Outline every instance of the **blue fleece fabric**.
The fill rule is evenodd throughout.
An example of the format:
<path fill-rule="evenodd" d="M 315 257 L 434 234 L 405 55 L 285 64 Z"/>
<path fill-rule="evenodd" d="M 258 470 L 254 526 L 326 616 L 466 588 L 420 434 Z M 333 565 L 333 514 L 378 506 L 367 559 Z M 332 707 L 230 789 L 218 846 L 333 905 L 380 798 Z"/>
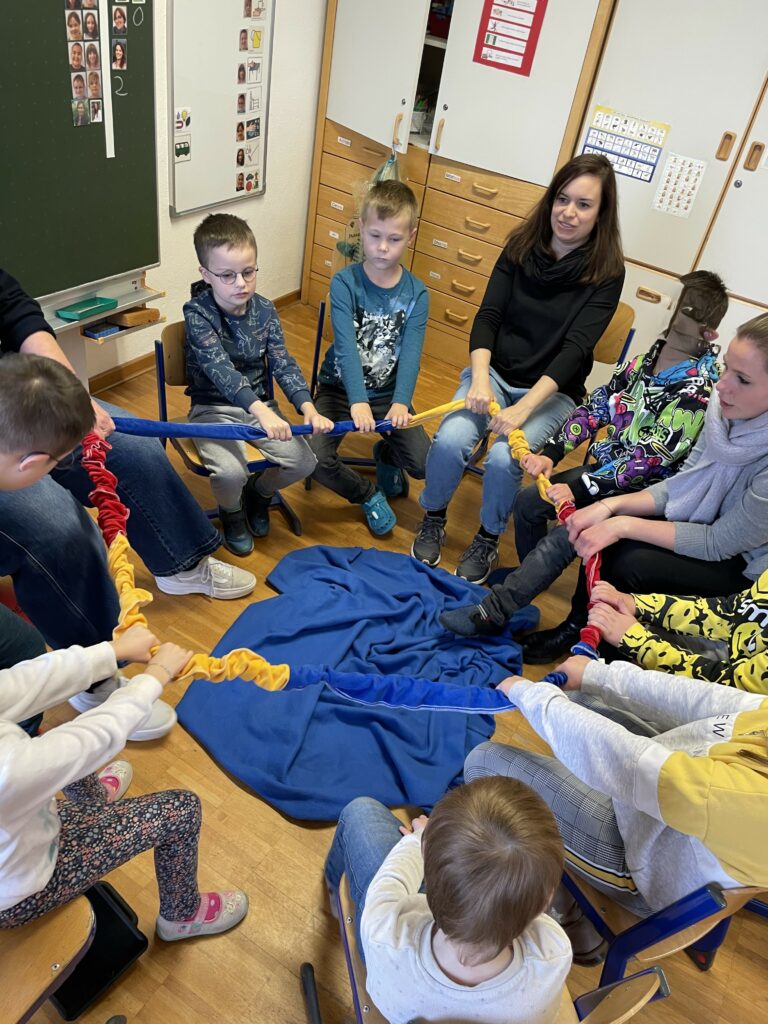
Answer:
<path fill-rule="evenodd" d="M 192 683 L 177 709 L 180 721 L 225 768 L 282 811 L 298 819 L 335 820 L 343 807 L 356 796 L 369 795 L 390 806 L 411 804 L 429 808 L 451 786 L 460 782 L 465 755 L 494 732 L 491 716 L 370 706 L 348 700 L 319 681 L 321 665 L 343 672 L 395 674 L 461 685 L 491 686 L 522 668 L 519 646 L 511 640 L 512 632 L 535 627 L 539 614 L 533 607 L 517 613 L 505 635 L 488 639 L 464 639 L 444 630 L 437 620 L 442 611 L 482 600 L 484 589 L 402 555 L 372 549 L 317 547 L 291 552 L 276 567 L 267 581 L 283 595 L 250 605 L 213 651 L 216 656 L 247 645 L 274 663 L 289 663 L 293 678 L 287 689 L 272 694 L 240 680 L 215 684 L 203 680 Z"/>

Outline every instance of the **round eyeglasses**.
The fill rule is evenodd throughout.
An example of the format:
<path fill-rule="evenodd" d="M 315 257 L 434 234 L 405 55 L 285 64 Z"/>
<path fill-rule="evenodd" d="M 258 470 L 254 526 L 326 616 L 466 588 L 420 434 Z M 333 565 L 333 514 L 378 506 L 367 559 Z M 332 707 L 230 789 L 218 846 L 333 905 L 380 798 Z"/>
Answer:
<path fill-rule="evenodd" d="M 251 283 L 255 278 L 258 271 L 258 266 L 244 268 L 241 272 L 235 272 L 230 270 L 219 273 L 213 271 L 207 268 L 208 272 L 219 279 L 226 285 L 233 285 L 240 275 L 245 283 Z"/>

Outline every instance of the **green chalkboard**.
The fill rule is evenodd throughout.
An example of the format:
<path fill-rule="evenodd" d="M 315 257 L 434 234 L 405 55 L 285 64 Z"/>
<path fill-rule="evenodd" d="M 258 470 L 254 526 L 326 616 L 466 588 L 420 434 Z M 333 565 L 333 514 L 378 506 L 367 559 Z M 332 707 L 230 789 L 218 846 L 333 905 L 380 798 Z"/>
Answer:
<path fill-rule="evenodd" d="M 127 69 L 118 71 L 111 69 L 111 55 L 100 52 L 102 92 L 111 91 L 115 158 L 107 158 L 107 122 L 73 126 L 72 85 L 64 0 L 44 0 L 40 3 L 16 3 L 7 11 L 0 37 L 0 66 L 3 82 L 0 116 L 0 265 L 17 277 L 28 292 L 39 297 L 150 266 L 158 262 L 158 239 L 152 1 L 122 4 L 128 15 L 126 31 Z M 100 3 L 96 11 L 111 19 L 113 3 Z M 111 50 L 112 25 L 108 24 L 107 48 Z M 109 101 L 103 98 L 102 117 Z"/>

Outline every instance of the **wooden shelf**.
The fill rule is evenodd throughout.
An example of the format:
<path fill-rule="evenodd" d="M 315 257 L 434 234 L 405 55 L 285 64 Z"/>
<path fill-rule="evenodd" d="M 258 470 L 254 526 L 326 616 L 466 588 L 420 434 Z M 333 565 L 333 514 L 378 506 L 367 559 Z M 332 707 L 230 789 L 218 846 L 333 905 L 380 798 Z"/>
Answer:
<path fill-rule="evenodd" d="M 91 344 L 102 345 L 106 343 L 115 341 L 119 338 L 132 333 L 165 323 L 167 322 L 167 317 L 161 316 L 158 320 L 129 327 L 120 327 L 118 331 L 101 338 L 94 338 L 86 335 L 80 330 L 80 335 L 84 341 Z"/>
<path fill-rule="evenodd" d="M 139 287 L 110 297 L 117 299 L 117 306 L 110 310 L 100 312 L 96 315 L 75 321 L 66 321 L 56 315 L 54 306 L 43 306 L 43 312 L 47 321 L 57 334 L 64 331 L 74 328 L 78 330 L 87 324 L 106 319 L 111 315 L 163 297 L 167 293 L 147 286 Z M 87 341 L 106 341 L 119 335 L 115 334 L 103 339 L 96 339 L 86 338 Z M 109 295 L 108 288 L 101 288 L 95 294 Z M 140 328 L 127 328 L 120 332 L 121 334 Z M 60 308 L 64 304 L 60 301 L 55 303 L 55 308 Z M 151 325 L 141 325 L 142 328 Z"/>

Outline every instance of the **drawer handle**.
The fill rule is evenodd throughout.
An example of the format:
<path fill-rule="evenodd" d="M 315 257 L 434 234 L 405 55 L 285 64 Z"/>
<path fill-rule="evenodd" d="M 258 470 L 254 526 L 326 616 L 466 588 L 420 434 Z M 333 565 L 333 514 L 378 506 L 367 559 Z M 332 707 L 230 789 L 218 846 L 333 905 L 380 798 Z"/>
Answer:
<path fill-rule="evenodd" d="M 659 293 L 650 289 L 640 286 L 636 292 L 636 297 L 644 301 L 654 304 L 659 304 L 662 299 L 662 295 Z"/>
<path fill-rule="evenodd" d="M 761 142 L 756 141 L 751 146 L 743 166 L 745 170 L 754 171 L 758 168 L 766 146 Z"/>
<path fill-rule="evenodd" d="M 393 131 L 393 140 L 392 145 L 395 147 L 400 145 L 399 132 L 404 116 L 404 112 L 399 112 L 396 116 Z"/>
<path fill-rule="evenodd" d="M 445 316 L 449 321 L 462 324 L 467 322 L 469 318 L 467 314 L 463 316 L 455 313 L 450 310 L 451 309 L 445 308 Z"/>
<path fill-rule="evenodd" d="M 492 189 L 482 185 L 477 182 L 473 182 L 472 189 L 479 194 L 488 197 L 495 197 L 499 191 L 498 189 Z"/>
<path fill-rule="evenodd" d="M 378 158 L 379 157 L 383 157 L 387 154 L 384 150 L 371 148 L 372 147 L 362 146 L 363 153 L 364 152 Z"/>
<path fill-rule="evenodd" d="M 438 126 L 434 146 L 435 152 L 439 152 L 440 148 L 442 135 L 445 123 L 445 118 L 441 118 L 438 123 Z"/>
<path fill-rule="evenodd" d="M 727 160 L 730 156 L 736 137 L 736 133 L 726 130 L 723 134 L 715 154 L 715 158 L 722 161 Z"/>
<path fill-rule="evenodd" d="M 479 231 L 486 231 L 492 227 L 490 223 L 476 221 L 468 216 L 465 216 L 465 224 L 469 227 Z"/>
<path fill-rule="evenodd" d="M 471 286 L 463 284 L 455 279 L 451 279 L 451 285 L 453 289 L 461 294 L 470 295 L 476 290 L 476 286 Z"/>
<path fill-rule="evenodd" d="M 473 254 L 459 248 L 457 251 L 458 256 L 466 262 L 477 264 L 482 261 L 482 256 Z"/>

